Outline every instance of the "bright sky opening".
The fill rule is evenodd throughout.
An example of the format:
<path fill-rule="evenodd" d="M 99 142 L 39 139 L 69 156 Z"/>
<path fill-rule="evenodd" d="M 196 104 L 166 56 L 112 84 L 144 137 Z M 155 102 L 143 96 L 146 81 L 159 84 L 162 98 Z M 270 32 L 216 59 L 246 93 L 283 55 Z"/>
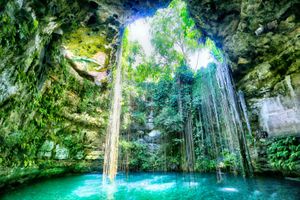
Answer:
<path fill-rule="evenodd" d="M 146 55 L 147 56 L 151 56 L 151 54 L 154 50 L 154 48 L 151 43 L 150 27 L 149 20 L 150 19 L 144 18 L 137 20 L 131 24 L 130 24 L 128 28 L 129 32 L 128 39 L 129 37 L 129 41 L 138 41 L 139 43 L 142 47 Z M 210 52 L 208 48 L 202 48 L 197 51 L 189 56 L 188 59 L 189 64 L 192 69 L 196 71 L 197 70 L 202 67 L 205 68 L 209 63 L 214 61 L 213 57 Z"/>
<path fill-rule="evenodd" d="M 214 61 L 214 59 L 209 49 L 207 48 L 204 48 L 200 49 L 196 52 L 189 56 L 189 61 L 190 67 L 196 71 L 197 70 L 202 67 L 202 68 L 206 68 L 209 63 Z"/>
<path fill-rule="evenodd" d="M 137 20 L 131 24 L 130 24 L 128 28 L 129 30 L 128 36 L 130 41 L 138 41 L 139 43 L 142 47 L 143 48 L 146 55 L 146 56 L 150 56 L 153 50 L 153 47 L 151 43 L 150 29 L 150 25 L 147 19 L 148 18 L 142 18 Z"/>

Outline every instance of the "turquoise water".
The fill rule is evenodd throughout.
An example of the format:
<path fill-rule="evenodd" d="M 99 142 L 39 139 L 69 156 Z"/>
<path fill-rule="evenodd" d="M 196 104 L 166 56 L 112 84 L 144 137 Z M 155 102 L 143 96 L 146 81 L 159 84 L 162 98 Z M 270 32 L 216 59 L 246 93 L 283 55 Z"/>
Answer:
<path fill-rule="evenodd" d="M 281 179 L 264 178 L 248 179 L 226 175 L 222 183 L 217 183 L 215 174 L 189 174 L 167 173 L 135 173 L 128 176 L 119 173 L 114 185 L 102 185 L 102 175 L 98 174 L 81 175 L 51 179 L 42 181 L 19 189 L 11 192 L 0 198 L 4 200 L 107 200 L 121 200 L 125 199 L 132 200 L 188 200 L 192 199 L 215 200 L 300 200 L 300 183 L 298 182 Z"/>

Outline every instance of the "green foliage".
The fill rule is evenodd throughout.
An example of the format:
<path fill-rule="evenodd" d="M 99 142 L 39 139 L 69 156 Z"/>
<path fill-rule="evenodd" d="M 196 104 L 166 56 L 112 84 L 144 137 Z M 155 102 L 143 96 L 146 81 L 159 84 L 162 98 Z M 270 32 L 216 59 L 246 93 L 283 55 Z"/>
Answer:
<path fill-rule="evenodd" d="M 290 137 L 275 139 L 270 142 L 268 146 L 267 152 L 269 161 L 273 167 L 274 167 L 280 170 L 281 169 L 289 171 L 295 170 L 295 168 L 298 163 L 299 166 L 300 156 L 300 145 L 296 138 L 291 136 Z"/>
<path fill-rule="evenodd" d="M 175 79 L 180 80 L 181 83 L 184 84 L 190 85 L 193 84 L 194 78 L 194 74 L 192 70 L 188 67 L 185 65 L 183 65 L 179 67 L 176 70 L 175 75 Z"/>
<path fill-rule="evenodd" d="M 199 44 L 199 40 L 201 33 L 196 29 L 194 21 L 189 17 L 185 2 L 178 0 L 173 0 L 168 8 L 158 11 L 156 15 L 150 20 L 150 26 L 151 42 L 154 48 L 152 55 L 146 55 L 141 45 L 137 41 L 133 42 L 128 39 L 128 31 L 126 28 L 123 40 L 123 56 L 122 60 L 123 72 L 123 86 L 122 118 L 127 124 L 123 128 L 124 133 L 130 133 L 128 137 L 131 141 L 130 152 L 130 157 L 135 161 L 132 168 L 149 169 L 166 169 L 179 170 L 184 165 L 183 160 L 182 149 L 185 145 L 184 136 L 187 132 L 198 138 L 201 138 L 199 131 L 195 131 L 196 127 L 186 126 L 187 119 L 193 122 L 198 120 L 198 112 L 202 94 L 198 84 L 202 83 L 204 75 L 210 77 L 214 72 L 216 66 L 211 64 L 208 70 L 200 70 L 196 73 L 190 68 L 189 63 L 190 56 L 202 48 L 208 48 L 217 59 L 221 59 L 221 52 L 211 40 L 207 39 L 205 44 Z M 160 149 L 157 153 L 143 152 L 148 150 L 133 144 L 137 137 L 135 133 L 137 129 L 147 132 L 146 126 L 147 118 L 153 114 L 155 129 L 161 130 L 163 137 Z M 197 170 L 202 171 L 208 171 L 216 169 L 215 157 L 207 156 L 210 152 L 205 152 L 200 147 L 196 146 L 197 156 Z M 227 153 L 224 157 L 225 167 L 231 168 L 234 161 L 231 154 Z M 144 165 L 139 164 L 139 161 L 144 159 L 147 154 L 148 158 L 143 161 Z M 164 147 L 166 153 L 161 152 Z M 139 155 L 135 154 L 140 151 Z"/>
<path fill-rule="evenodd" d="M 143 112 L 133 111 L 131 117 L 132 117 L 132 121 L 133 121 L 138 124 L 142 125 L 146 123 L 146 114 Z"/>
<path fill-rule="evenodd" d="M 216 169 L 217 164 L 215 160 L 210 159 L 207 157 L 204 156 L 196 160 L 196 162 L 195 167 L 196 171 L 204 172 L 208 172 L 213 171 Z"/>
<path fill-rule="evenodd" d="M 64 38 L 68 36 L 68 26 L 72 23 L 76 25 L 71 28 L 78 28 L 79 21 L 86 17 L 86 9 L 81 9 L 80 5 L 85 2 L 62 0 L 37 0 L 15 1 L 10 0 L 1 4 L 0 21 L 0 50 L 1 70 L 9 71 L 10 77 L 20 92 L 2 105 L 0 112 L 1 125 L 0 130 L 0 166 L 9 168 L 18 167 L 38 167 L 43 161 L 37 156 L 40 149 L 45 140 L 51 140 L 68 147 L 72 157 L 77 151 L 82 150 L 84 143 L 81 124 L 77 124 L 63 117 L 63 109 L 73 113 L 85 112 L 92 116 L 98 116 L 101 109 L 101 117 L 107 118 L 108 106 L 109 102 L 107 93 L 90 81 L 81 83 L 69 74 L 61 52 L 61 40 L 59 35 L 51 34 L 52 28 L 56 24 L 65 24 L 61 27 L 64 31 Z M 97 34 L 83 35 L 90 39 L 89 43 L 93 48 L 86 49 L 88 54 L 100 49 L 104 51 L 105 39 Z M 69 97 L 70 93 L 83 100 L 78 103 Z M 80 28 L 74 38 L 83 33 Z M 49 162 L 49 167 L 53 164 Z"/>
<path fill-rule="evenodd" d="M 121 140 L 119 144 L 120 145 L 121 153 L 121 161 L 126 162 L 126 156 L 128 156 L 128 166 L 130 171 L 154 171 L 161 170 L 163 169 L 166 162 L 165 157 L 161 156 L 162 152 L 158 151 L 159 152 L 150 152 L 146 145 L 146 144 L 138 142 L 139 141 L 131 141 Z"/>
<path fill-rule="evenodd" d="M 166 150 L 167 153 L 163 156 L 162 147 L 155 153 L 148 152 L 148 154 L 142 153 L 148 150 L 136 145 L 131 146 L 130 157 L 134 157 L 133 168 L 138 167 L 141 169 L 163 169 L 167 168 L 174 169 L 179 169 L 181 160 L 179 147 L 181 146 L 183 141 L 180 135 L 184 127 L 183 118 L 178 109 L 178 82 L 181 82 L 182 92 L 183 106 L 185 110 L 190 110 L 191 104 L 191 95 L 190 90 L 194 80 L 194 75 L 191 69 L 186 65 L 188 54 L 194 51 L 197 46 L 197 39 L 201 34 L 194 28 L 195 24 L 188 14 L 185 3 L 175 0 L 170 5 L 165 11 L 159 11 L 151 21 L 151 29 L 152 41 L 155 51 L 152 56 L 146 56 L 140 44 L 136 42 L 132 42 L 128 41 L 128 30 L 125 30 L 125 34 L 123 40 L 123 58 L 122 62 L 123 66 L 124 82 L 124 95 L 123 110 L 129 111 L 130 120 L 133 125 L 145 126 L 149 111 L 152 110 L 155 117 L 155 127 L 163 132 L 163 136 L 168 141 L 174 141 L 170 144 L 162 144 Z M 143 156 L 148 156 L 144 161 L 143 165 L 138 164 L 140 160 L 144 160 Z M 125 119 L 126 113 L 125 111 L 122 117 Z M 126 126 L 127 130 L 131 126 Z M 137 156 L 136 152 L 140 152 Z"/>
<path fill-rule="evenodd" d="M 153 100 L 155 103 L 157 110 L 160 110 L 167 105 L 173 105 L 173 103 L 176 103 L 177 99 L 177 95 L 174 91 L 173 84 L 174 84 L 174 80 L 162 80 L 157 83 L 150 86 L 151 88 L 151 92 Z"/>
<path fill-rule="evenodd" d="M 80 125 L 68 120 L 63 117 L 63 110 L 70 109 L 74 112 L 85 112 L 91 115 L 99 116 L 97 109 L 104 109 L 100 116 L 104 118 L 104 124 L 107 116 L 109 102 L 107 92 L 102 92 L 102 88 L 89 81 L 85 81 L 81 83 L 69 74 L 66 66 L 67 62 L 58 55 L 60 55 L 56 48 L 58 43 L 53 43 L 49 49 L 52 49 L 45 55 L 52 61 L 53 59 L 60 63 L 52 62 L 53 66 L 45 75 L 47 81 L 42 85 L 44 86 L 40 92 L 36 85 L 38 81 L 36 76 L 33 74 L 18 73 L 18 77 L 24 84 L 24 90 L 28 92 L 23 99 L 16 98 L 9 102 L 9 107 L 5 107 L 0 113 L 0 118 L 5 115 L 0 139 L 1 144 L 0 153 L 2 160 L 1 166 L 6 167 L 38 167 L 42 161 L 37 155 L 40 149 L 45 140 L 52 140 L 57 144 L 61 144 L 69 149 L 71 157 L 74 157 L 78 151 L 83 151 L 85 143 Z M 76 98 L 69 97 L 70 94 L 83 100 L 76 104 Z M 9 112 L 11 117 L 6 116 Z"/>
<path fill-rule="evenodd" d="M 146 146 L 138 142 L 133 142 L 122 140 L 119 144 L 124 158 L 127 155 L 125 154 L 130 154 L 129 158 L 128 162 L 129 160 L 128 166 L 129 164 L 129 169 L 133 171 L 146 170 L 147 170 L 149 166 L 148 161 L 149 163 L 149 153 L 147 150 Z"/>
<path fill-rule="evenodd" d="M 159 54 L 162 60 L 169 65 L 174 70 L 176 66 L 181 65 L 181 61 L 187 61 L 188 55 L 196 49 L 198 43 L 198 39 L 201 33 L 196 30 L 194 21 L 189 17 L 185 3 L 179 0 L 175 0 L 171 2 L 169 7 L 161 11 L 156 14 L 151 21 L 151 27 L 152 43 Z"/>
<path fill-rule="evenodd" d="M 237 162 L 238 164 L 237 157 L 235 154 L 228 152 L 230 151 L 225 151 L 222 153 L 223 159 L 223 163 L 225 168 L 228 169 L 230 170 L 228 171 L 234 171 L 236 167 Z"/>
<path fill-rule="evenodd" d="M 222 63 L 223 61 L 224 63 L 222 51 L 220 50 L 210 38 L 207 38 L 207 39 L 204 46 L 208 48 L 212 53 L 217 60 Z"/>
<path fill-rule="evenodd" d="M 174 133 L 182 131 L 183 129 L 182 119 L 178 112 L 173 109 L 169 107 L 166 107 L 161 110 L 161 111 L 157 116 L 155 119 L 155 122 L 156 126 L 164 130 L 165 132 L 170 133 Z"/>

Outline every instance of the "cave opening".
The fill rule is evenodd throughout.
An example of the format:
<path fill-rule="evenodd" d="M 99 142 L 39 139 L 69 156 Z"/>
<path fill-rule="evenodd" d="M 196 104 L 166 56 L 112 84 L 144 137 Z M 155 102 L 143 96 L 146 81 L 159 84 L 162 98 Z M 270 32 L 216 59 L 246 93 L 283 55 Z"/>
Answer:
<path fill-rule="evenodd" d="M 119 61 L 116 70 L 112 111 L 106 142 L 104 163 L 105 172 L 112 182 L 118 169 L 124 172 L 145 170 L 164 171 L 184 171 L 188 172 L 216 170 L 218 179 L 222 180 L 222 172 L 240 173 L 246 176 L 252 175 L 252 166 L 247 143 L 245 138 L 248 134 L 251 138 L 251 129 L 246 129 L 245 124 L 248 120 L 247 116 L 243 115 L 241 102 L 234 87 L 232 76 L 224 55 L 211 39 L 204 36 L 197 29 L 193 20 L 189 15 L 185 3 L 178 0 L 173 0 L 167 8 L 158 10 L 154 16 L 140 19 L 128 25 L 123 36 Z M 123 88 L 122 92 L 115 93 L 117 88 Z M 120 152 L 117 151 L 119 143 Z"/>

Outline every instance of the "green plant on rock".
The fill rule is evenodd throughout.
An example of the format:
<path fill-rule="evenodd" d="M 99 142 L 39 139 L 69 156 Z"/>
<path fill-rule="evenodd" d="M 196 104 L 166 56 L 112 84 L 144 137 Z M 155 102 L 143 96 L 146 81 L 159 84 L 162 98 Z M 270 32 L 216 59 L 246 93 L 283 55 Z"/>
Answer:
<path fill-rule="evenodd" d="M 234 171 L 235 168 L 237 163 L 238 163 L 237 158 L 237 156 L 235 154 L 228 151 L 225 151 L 221 154 L 223 154 L 223 160 L 224 166 L 225 168 L 231 170 L 229 171 Z"/>
<path fill-rule="evenodd" d="M 203 172 L 207 172 L 214 171 L 216 168 L 217 164 L 215 160 L 212 160 L 207 157 L 203 156 L 201 159 L 197 159 L 195 165 L 195 170 L 198 171 Z"/>
<path fill-rule="evenodd" d="M 275 139 L 273 140 L 269 143 L 267 151 L 269 163 L 275 168 L 277 169 L 291 171 L 296 169 L 297 165 L 299 165 L 300 163 L 300 145 L 296 138 L 291 136 L 290 137 Z"/>
<path fill-rule="evenodd" d="M 129 169 L 135 171 L 143 170 L 147 170 L 150 165 L 148 164 L 149 152 L 147 152 L 147 150 L 146 146 L 138 142 L 134 141 L 135 142 L 122 140 L 119 144 L 121 149 L 121 153 L 125 154 L 120 157 L 125 157 L 126 154 L 129 154 L 129 160 L 128 166 L 129 164 Z"/>
<path fill-rule="evenodd" d="M 157 127 L 160 127 L 167 132 L 175 132 L 175 133 L 180 131 L 183 129 L 182 124 L 182 120 L 179 114 L 173 109 L 169 107 L 164 107 L 166 108 L 163 108 L 155 120 L 155 123 Z"/>

